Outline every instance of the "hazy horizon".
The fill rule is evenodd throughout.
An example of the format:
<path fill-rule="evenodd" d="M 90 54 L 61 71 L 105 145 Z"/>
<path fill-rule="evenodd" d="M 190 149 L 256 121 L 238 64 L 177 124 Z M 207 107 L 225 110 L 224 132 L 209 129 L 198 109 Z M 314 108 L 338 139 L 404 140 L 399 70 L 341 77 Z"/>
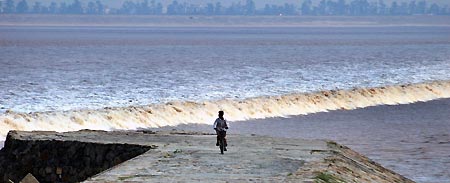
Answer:
<path fill-rule="evenodd" d="M 246 0 L 226 0 L 228 1 L 220 0 L 176 0 L 179 2 L 186 2 L 192 4 L 204 4 L 212 2 L 213 3 L 220 2 L 221 4 L 226 6 L 231 4 L 240 2 L 245 4 Z M 286 3 L 291 3 L 299 5 L 305 0 L 254 0 L 255 4 L 257 8 L 262 8 L 266 4 L 278 4 L 278 5 Z M 128 1 L 126 0 L 100 0 L 103 4 L 107 5 L 111 8 L 117 8 L 122 6 L 123 2 Z M 72 2 L 75 0 L 57 0 L 59 1 L 51 0 L 27 0 L 27 2 L 32 3 L 37 2 L 41 2 L 45 4 L 49 4 L 51 2 Z M 446 0 L 427 0 L 426 3 L 436 3 L 440 5 L 449 5 L 450 3 Z M 165 6 L 171 3 L 174 0 L 155 0 L 157 2 L 161 2 Z M 412 0 L 384 0 L 385 3 L 390 3 L 394 1 L 401 2 L 409 2 Z M 96 1 L 94 0 L 79 0 L 85 5 L 90 1 Z M 322 0 L 310 0 L 315 4 L 319 3 Z M 138 2 L 142 2 L 145 0 L 128 0 L 129 1 Z M 377 2 L 380 0 L 367 0 L 370 2 Z M 17 4 L 20 0 L 14 0 Z M 352 0 L 346 0 L 346 2 L 350 2 Z M 1 2 L 6 0 L 0 0 Z"/>
<path fill-rule="evenodd" d="M 78 15 L 49 15 L 42 14 L 38 15 L 32 14 L 2 14 L 0 20 L 0 26 L 60 26 L 64 27 L 87 26 L 94 26 L 105 27 L 112 26 L 135 27 L 369 27 L 392 26 L 435 26 L 450 27 L 450 16 L 428 16 L 424 15 L 414 16 L 393 16 L 388 19 L 384 17 L 374 16 L 166 16 L 162 15 L 158 16 L 146 15 L 134 16 L 122 15 L 100 16 Z"/>

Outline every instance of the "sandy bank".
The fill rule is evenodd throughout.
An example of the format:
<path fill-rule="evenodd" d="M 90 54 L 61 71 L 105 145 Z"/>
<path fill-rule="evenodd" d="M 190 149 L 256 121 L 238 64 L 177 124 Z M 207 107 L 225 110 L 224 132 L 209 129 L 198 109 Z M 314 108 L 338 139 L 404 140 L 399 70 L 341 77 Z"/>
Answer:
<path fill-rule="evenodd" d="M 45 143 L 49 144 L 80 143 L 89 143 L 108 146 L 133 145 L 145 147 L 149 147 L 149 150 L 142 154 L 109 169 L 91 177 L 85 182 L 115 182 L 132 181 L 143 182 L 184 181 L 220 182 L 231 181 L 307 182 L 331 179 L 349 182 L 413 182 L 404 177 L 383 167 L 360 154 L 346 147 L 330 141 L 275 138 L 264 136 L 229 135 L 229 150 L 222 156 L 215 144 L 215 136 L 203 133 L 186 133 L 178 131 L 168 132 L 114 132 L 92 131 L 80 131 L 66 133 L 46 132 L 13 132 L 9 134 L 5 147 L 0 153 L 0 162 L 5 162 L 5 157 L 10 157 L 7 152 L 17 154 L 17 149 L 22 148 L 19 156 L 41 158 L 43 149 L 35 148 L 39 144 Z M 61 162 L 47 165 L 50 175 L 54 169 L 63 178 L 73 162 L 81 162 L 73 158 L 69 163 L 62 166 Z M 83 150 L 74 152 L 95 152 L 96 146 L 83 146 Z M 55 147 L 62 159 L 67 149 Z M 34 175 L 40 172 L 32 172 L 39 167 L 30 166 L 28 170 Z M 70 157 L 79 157 L 76 153 Z M 30 172 L 22 172 L 23 175 Z M 9 176 L 8 172 L 3 176 Z M 4 181 L 9 177 L 3 177 Z M 88 156 L 93 153 L 83 155 Z"/>

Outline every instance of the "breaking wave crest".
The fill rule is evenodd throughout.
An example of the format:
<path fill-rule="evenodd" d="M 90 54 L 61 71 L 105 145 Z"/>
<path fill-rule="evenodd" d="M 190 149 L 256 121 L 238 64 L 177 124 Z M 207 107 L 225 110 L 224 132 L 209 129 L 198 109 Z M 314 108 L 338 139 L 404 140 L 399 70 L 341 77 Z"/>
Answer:
<path fill-rule="evenodd" d="M 9 111 L 0 115 L 0 136 L 5 136 L 9 130 L 39 130 L 68 131 L 84 129 L 110 130 L 115 129 L 131 129 L 166 126 L 192 123 L 209 124 L 215 119 L 218 110 L 225 110 L 227 120 L 238 121 L 252 119 L 275 117 L 286 117 L 292 115 L 302 115 L 333 110 L 349 110 L 371 106 L 405 104 L 442 98 L 450 98 L 450 81 L 434 81 L 436 82 L 402 85 L 368 88 L 357 88 L 349 90 L 334 90 L 311 93 L 301 93 L 278 96 L 271 96 L 251 98 L 243 100 L 233 100 L 227 99 L 214 101 L 196 102 L 173 102 L 162 104 L 154 104 L 146 106 L 135 106 L 129 107 L 107 108 L 96 110 L 84 110 L 20 113 Z"/>

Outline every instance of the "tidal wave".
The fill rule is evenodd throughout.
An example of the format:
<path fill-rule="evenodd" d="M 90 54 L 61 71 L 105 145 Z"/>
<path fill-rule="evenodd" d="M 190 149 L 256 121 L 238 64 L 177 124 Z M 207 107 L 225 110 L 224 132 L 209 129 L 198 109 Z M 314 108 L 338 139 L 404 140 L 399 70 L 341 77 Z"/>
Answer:
<path fill-rule="evenodd" d="M 0 136 L 5 137 L 9 130 L 24 130 L 28 131 L 35 130 L 70 131 L 84 129 L 109 130 L 118 129 L 128 130 L 142 128 L 169 126 L 184 124 L 210 124 L 216 117 L 217 111 L 224 110 L 229 121 L 239 121 L 275 117 L 286 117 L 294 115 L 302 115 L 333 110 L 348 110 L 379 105 L 391 105 L 404 104 L 450 97 L 450 81 L 435 81 L 435 82 L 368 88 L 357 88 L 349 90 L 333 90 L 310 93 L 300 93 L 277 96 L 267 96 L 251 98 L 240 100 L 225 99 L 221 100 L 200 102 L 178 101 L 161 104 L 156 104 L 144 106 L 137 106 L 110 108 L 105 108 L 97 110 L 83 110 L 19 113 L 12 111 L 8 111 L 0 115 Z"/>

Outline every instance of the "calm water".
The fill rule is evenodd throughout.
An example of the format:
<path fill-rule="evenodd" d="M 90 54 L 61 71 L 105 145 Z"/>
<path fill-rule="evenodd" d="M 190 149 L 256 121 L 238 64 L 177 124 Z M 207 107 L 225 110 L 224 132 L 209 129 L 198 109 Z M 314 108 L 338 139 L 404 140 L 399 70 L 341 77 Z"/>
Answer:
<path fill-rule="evenodd" d="M 450 27 L 387 27 L 355 28 L 139 28 L 109 27 L 105 28 L 83 27 L 0 27 L 0 112 L 9 109 L 22 112 L 64 110 L 80 108 L 92 108 L 149 104 L 178 100 L 205 100 L 227 98 L 245 98 L 266 95 L 277 95 L 296 92 L 304 92 L 330 89 L 386 85 L 450 79 Z"/>

